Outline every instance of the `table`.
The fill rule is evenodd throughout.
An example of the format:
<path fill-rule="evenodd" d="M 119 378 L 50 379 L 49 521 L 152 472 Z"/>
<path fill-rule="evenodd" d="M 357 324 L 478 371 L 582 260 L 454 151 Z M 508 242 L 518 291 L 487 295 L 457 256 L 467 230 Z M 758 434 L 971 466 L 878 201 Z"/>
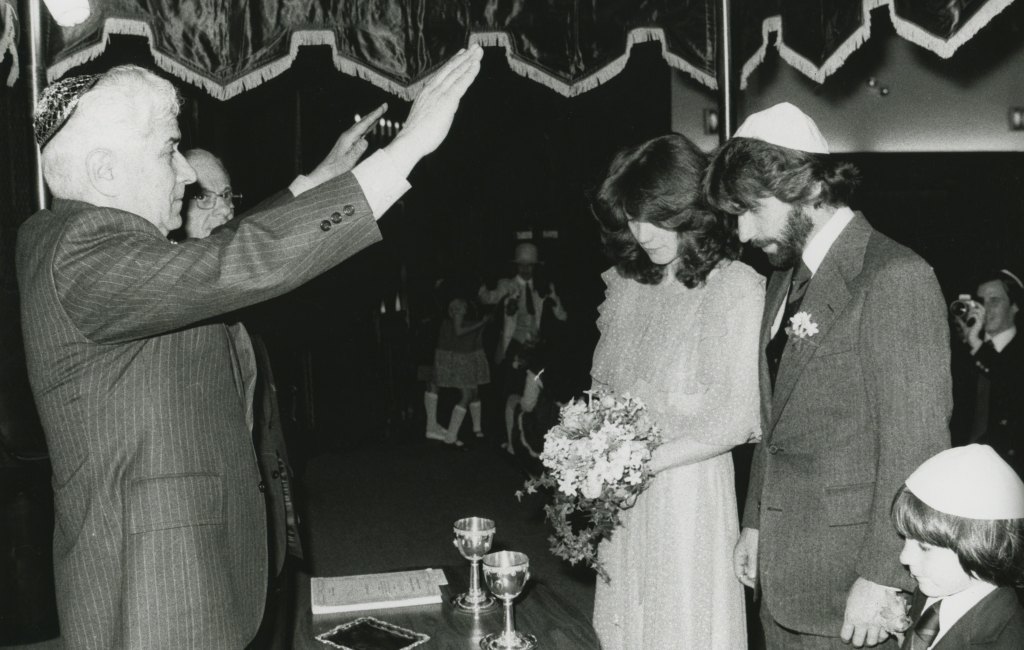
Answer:
<path fill-rule="evenodd" d="M 450 584 L 441 587 L 442 603 L 430 605 L 313 616 L 310 603 L 309 575 L 300 576 L 295 640 L 297 649 L 324 650 L 331 647 L 316 640 L 316 636 L 337 626 L 364 616 L 369 616 L 431 636 L 430 640 L 421 647 L 428 649 L 453 650 L 479 650 L 479 642 L 487 634 L 501 631 L 503 627 L 503 610 L 500 603 L 494 610 L 477 615 L 457 610 L 450 603 L 451 597 L 468 589 L 469 567 L 468 561 L 464 566 L 441 566 Z M 526 589 L 514 602 L 515 630 L 536 635 L 539 648 L 554 650 L 600 650 L 600 645 L 590 621 L 576 608 L 532 575 Z"/>

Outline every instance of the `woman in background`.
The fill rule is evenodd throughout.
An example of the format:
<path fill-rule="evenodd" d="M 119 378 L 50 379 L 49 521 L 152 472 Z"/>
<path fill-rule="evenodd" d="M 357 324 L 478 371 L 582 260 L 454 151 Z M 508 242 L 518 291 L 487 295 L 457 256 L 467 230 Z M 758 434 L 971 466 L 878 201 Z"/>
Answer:
<path fill-rule="evenodd" d="M 615 265 L 601 276 L 608 287 L 597 325 L 601 335 L 593 360 L 592 385 L 641 398 L 663 433 L 663 444 L 654 451 L 650 465 L 655 474 L 649 487 L 623 515 L 623 526 L 599 547 L 599 556 L 610 575 L 610 583 L 597 582 L 593 622 L 605 650 L 652 648 L 744 649 L 747 644 L 742 587 L 732 572 L 731 550 L 739 534 L 731 448 L 759 439 L 758 344 L 765 280 L 749 267 L 735 260 L 740 250 L 734 218 L 708 210 L 701 202 L 699 188 L 707 157 L 683 136 L 672 134 L 625 149 L 616 156 L 592 204 L 606 253 Z"/>

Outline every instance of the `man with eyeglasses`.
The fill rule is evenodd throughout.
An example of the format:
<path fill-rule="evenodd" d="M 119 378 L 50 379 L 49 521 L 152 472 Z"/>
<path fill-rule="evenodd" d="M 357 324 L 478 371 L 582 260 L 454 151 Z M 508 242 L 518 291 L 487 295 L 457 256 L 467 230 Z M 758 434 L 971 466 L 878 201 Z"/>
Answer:
<path fill-rule="evenodd" d="M 262 623 L 252 645 L 269 649 L 286 648 L 291 644 L 289 617 L 295 599 L 297 571 L 304 557 L 294 501 L 293 472 L 288 453 L 270 356 L 262 338 L 246 329 L 237 319 L 245 315 L 236 313 L 226 316 L 228 332 L 237 356 L 243 365 L 252 366 L 245 374 L 249 378 L 246 388 L 250 393 L 252 434 L 266 501 L 268 535 L 269 575 L 268 594 Z M 222 161 L 209 151 L 195 148 L 181 154 L 196 173 L 196 181 L 186 192 L 186 201 L 183 211 L 185 233 L 188 239 L 204 239 L 234 218 L 234 201 L 242 196 L 233 193 L 231 179 Z M 294 196 L 290 189 L 273 194 L 253 211 L 266 210 L 285 203 Z"/>
<path fill-rule="evenodd" d="M 188 237 L 194 239 L 204 239 L 215 229 L 231 220 L 234 216 L 234 203 L 242 196 L 233 193 L 230 178 L 220 160 L 210 152 L 202 149 L 191 149 L 183 153 L 186 160 L 196 173 L 197 180 L 187 198 L 184 227 Z"/>

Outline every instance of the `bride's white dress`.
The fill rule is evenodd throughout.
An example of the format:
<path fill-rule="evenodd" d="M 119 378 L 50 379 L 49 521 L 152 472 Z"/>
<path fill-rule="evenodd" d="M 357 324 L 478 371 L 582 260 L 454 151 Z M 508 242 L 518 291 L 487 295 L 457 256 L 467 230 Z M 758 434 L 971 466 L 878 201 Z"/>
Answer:
<path fill-rule="evenodd" d="M 608 288 L 598 322 L 601 337 L 595 352 L 592 374 L 595 384 L 643 399 L 662 431 L 665 441 L 657 453 L 673 458 L 673 440 L 688 438 L 716 445 L 734 445 L 757 439 L 760 434 L 758 378 L 758 338 L 764 298 L 764 279 L 741 262 L 730 262 L 711 272 L 704 286 L 689 290 L 672 277 L 655 286 L 621 278 L 613 268 L 602 274 Z M 598 578 L 593 621 L 604 650 L 744 650 L 747 643 L 742 586 L 733 574 L 731 556 L 739 532 L 732 457 L 727 453 L 700 463 L 674 466 L 657 474 L 648 489 L 624 515 L 624 526 L 599 547 L 599 556 L 611 577 L 610 585 Z"/>

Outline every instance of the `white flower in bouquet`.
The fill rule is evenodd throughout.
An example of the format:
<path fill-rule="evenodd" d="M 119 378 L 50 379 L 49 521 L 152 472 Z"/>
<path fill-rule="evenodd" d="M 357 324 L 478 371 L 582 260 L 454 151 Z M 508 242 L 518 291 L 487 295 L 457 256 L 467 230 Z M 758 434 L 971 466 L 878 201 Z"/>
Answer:
<path fill-rule="evenodd" d="M 553 501 L 545 507 L 546 516 L 555 531 L 550 538 L 553 554 L 574 563 L 585 561 L 607 581 L 609 577 L 601 565 L 597 553 L 598 543 L 610 537 L 621 523 L 620 513 L 634 504 L 637 496 L 647 487 L 652 476 L 648 466 L 653 450 L 661 441 L 660 433 L 641 401 L 628 395 L 617 396 L 606 391 L 588 391 L 586 398 L 574 400 L 562 407 L 559 424 L 548 430 L 541 459 L 546 471 L 538 478 L 528 480 L 517 495 L 532 494 L 542 487 L 553 489 Z"/>
<path fill-rule="evenodd" d="M 568 429 L 579 429 L 588 427 L 585 421 L 588 415 L 587 404 L 579 400 L 574 400 L 562 407 L 560 414 L 562 426 Z"/>

